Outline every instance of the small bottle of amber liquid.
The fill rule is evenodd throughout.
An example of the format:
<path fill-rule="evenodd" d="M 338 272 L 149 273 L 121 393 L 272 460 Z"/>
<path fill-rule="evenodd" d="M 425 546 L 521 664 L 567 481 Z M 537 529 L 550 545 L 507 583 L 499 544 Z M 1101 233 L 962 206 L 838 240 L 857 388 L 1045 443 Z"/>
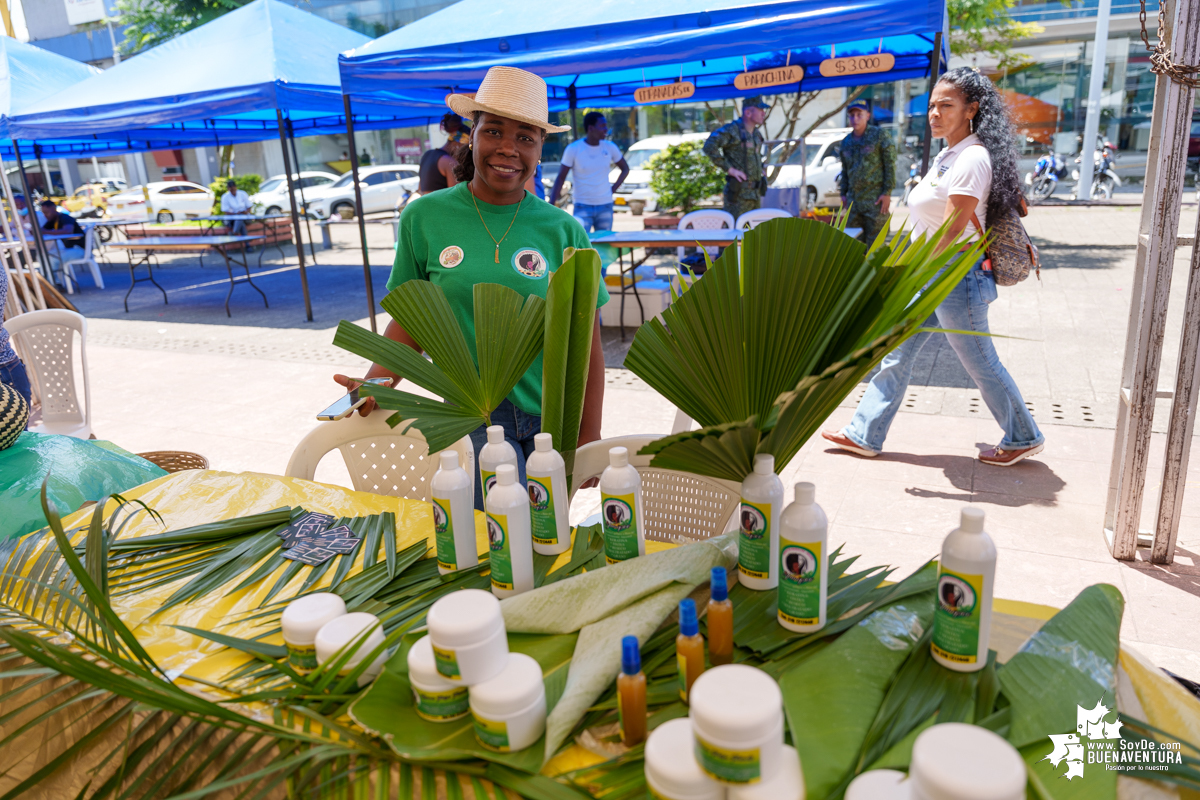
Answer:
<path fill-rule="evenodd" d="M 710 599 L 708 603 L 706 621 L 708 638 L 709 658 L 712 667 L 733 663 L 733 605 L 728 597 L 727 576 L 725 567 L 712 567 L 710 585 Z"/>
<path fill-rule="evenodd" d="M 686 598 L 679 603 L 679 633 L 676 640 L 679 689 L 681 699 L 686 703 L 694 681 L 703 673 L 705 666 L 704 639 L 699 633 L 697 612 L 694 600 Z"/>
<path fill-rule="evenodd" d="M 623 745 L 631 747 L 640 744 L 646 737 L 646 677 L 641 671 L 639 642 L 635 636 L 627 636 L 622 639 L 622 671 L 617 680 L 619 718 Z"/>

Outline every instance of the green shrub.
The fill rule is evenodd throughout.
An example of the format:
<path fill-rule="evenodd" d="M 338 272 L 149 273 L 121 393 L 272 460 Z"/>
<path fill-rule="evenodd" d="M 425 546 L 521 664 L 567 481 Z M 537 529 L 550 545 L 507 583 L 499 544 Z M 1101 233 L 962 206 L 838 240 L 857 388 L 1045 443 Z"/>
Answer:
<path fill-rule="evenodd" d="M 694 140 L 675 145 L 670 145 L 650 160 L 649 166 L 652 171 L 650 187 L 657 195 L 660 208 L 681 207 L 685 213 L 691 211 L 699 201 L 722 192 L 726 180 L 725 175 L 702 151 L 703 141 Z"/>
<path fill-rule="evenodd" d="M 235 175 L 233 178 L 237 184 L 239 191 L 243 191 L 252 196 L 257 193 L 263 180 L 262 176 L 254 173 Z M 229 177 L 220 177 L 209 184 L 209 189 L 214 192 L 213 214 L 220 214 L 220 203 L 222 196 L 227 192 L 226 185 Z"/>

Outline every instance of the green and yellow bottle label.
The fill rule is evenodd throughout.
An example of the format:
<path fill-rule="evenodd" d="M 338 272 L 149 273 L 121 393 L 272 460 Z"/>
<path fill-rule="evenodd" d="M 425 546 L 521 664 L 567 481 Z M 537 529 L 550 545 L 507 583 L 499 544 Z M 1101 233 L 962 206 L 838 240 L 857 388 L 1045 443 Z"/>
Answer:
<path fill-rule="evenodd" d="M 414 685 L 415 709 L 418 715 L 424 719 L 435 722 L 443 722 L 463 718 L 469 711 L 469 700 L 467 687 L 459 687 L 449 690 L 437 692 L 429 692 L 418 689 Z"/>
<path fill-rule="evenodd" d="M 452 518 L 450 514 L 450 502 L 446 499 L 432 498 L 437 562 L 438 566 L 450 570 L 456 570 L 456 553 Z"/>
<path fill-rule="evenodd" d="M 956 573 L 939 567 L 937 593 L 931 647 L 934 654 L 950 662 L 962 664 L 978 664 L 978 655 L 984 578 L 982 574 Z"/>
<path fill-rule="evenodd" d="M 761 780 L 760 748 L 736 750 L 719 747 L 703 740 L 700 736 L 696 734 L 694 752 L 696 762 L 709 777 L 726 783 L 741 784 L 754 784 Z"/>
<path fill-rule="evenodd" d="M 635 493 L 620 495 L 602 494 L 602 513 L 605 543 L 606 563 L 610 565 L 639 556 L 638 537 L 638 521 L 636 515 L 636 502 Z"/>
<path fill-rule="evenodd" d="M 495 472 L 482 469 L 480 471 L 482 488 L 485 500 L 490 490 L 496 483 Z"/>
<path fill-rule="evenodd" d="M 510 749 L 506 722 L 486 719 L 473 710 L 471 712 L 473 718 L 475 735 L 480 744 L 488 749 L 507 753 Z"/>
<path fill-rule="evenodd" d="M 823 559 L 823 547 L 821 541 L 804 543 L 792 541 L 780 538 L 780 556 L 778 614 L 780 620 L 796 625 L 817 625 L 820 620 L 820 582 Z"/>
<path fill-rule="evenodd" d="M 455 679 L 461 679 L 461 674 L 456 655 L 456 651 L 437 647 L 433 644 L 432 648 L 434 655 L 435 663 L 435 667 L 439 674 L 446 678 Z"/>
<path fill-rule="evenodd" d="M 770 522 L 772 514 L 772 503 L 755 503 L 743 499 L 740 506 L 741 522 L 739 538 L 739 572 L 748 577 L 759 579 L 769 579 L 771 555 L 771 539 Z"/>
<path fill-rule="evenodd" d="M 687 686 L 687 669 L 688 665 L 687 658 L 681 653 L 677 652 L 677 675 L 679 695 L 681 700 L 686 703 L 688 699 Z"/>
<path fill-rule="evenodd" d="M 559 544 L 552 480 L 548 477 L 536 477 L 528 476 L 527 481 L 527 489 L 529 493 L 533 544 L 554 545 Z"/>
<path fill-rule="evenodd" d="M 489 540 L 491 583 L 493 587 L 506 590 L 513 590 L 513 578 L 511 545 L 508 530 L 507 515 L 499 515 L 487 514 L 487 531 Z"/>
<path fill-rule="evenodd" d="M 295 670 L 306 672 L 314 670 L 318 667 L 315 644 L 307 645 L 294 645 L 285 641 L 288 657 L 288 661 Z"/>

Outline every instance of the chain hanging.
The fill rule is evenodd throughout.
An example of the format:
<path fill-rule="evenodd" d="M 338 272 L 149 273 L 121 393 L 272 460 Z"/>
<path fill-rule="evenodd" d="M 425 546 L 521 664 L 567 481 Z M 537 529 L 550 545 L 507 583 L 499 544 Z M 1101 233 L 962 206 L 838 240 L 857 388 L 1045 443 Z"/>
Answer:
<path fill-rule="evenodd" d="M 1159 36 L 1157 45 L 1151 46 L 1148 39 L 1146 0 L 1140 0 L 1140 10 L 1141 38 L 1145 46 L 1150 53 L 1151 71 L 1157 74 L 1165 75 L 1177 82 L 1192 88 L 1200 88 L 1200 65 L 1191 66 L 1175 62 L 1175 53 L 1166 46 L 1162 38 L 1162 33 L 1166 27 L 1166 16 L 1168 12 L 1168 0 L 1160 0 L 1158 15 Z"/>

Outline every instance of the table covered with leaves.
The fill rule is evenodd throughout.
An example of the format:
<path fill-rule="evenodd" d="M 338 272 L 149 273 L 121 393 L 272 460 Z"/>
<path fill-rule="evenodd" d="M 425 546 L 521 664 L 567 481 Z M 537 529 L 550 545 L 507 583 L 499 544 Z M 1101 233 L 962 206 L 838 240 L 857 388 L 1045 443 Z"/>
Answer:
<path fill-rule="evenodd" d="M 511 649 L 532 655 L 543 667 L 550 711 L 545 739 L 518 753 L 493 753 L 477 746 L 468 721 L 437 724 L 420 720 L 413 710 L 405 657 L 433 600 L 461 587 L 487 588 L 486 565 L 440 577 L 433 558 L 431 510 L 426 503 L 359 493 L 296 479 L 206 471 L 173 474 L 140 487 L 91 514 L 80 512 L 32 536 L 8 544 L 0 590 L 5 625 L 0 628 L 0 737 L 2 797 L 416 797 L 639 798 L 645 796 L 640 747 L 625 750 L 618 742 L 614 685 L 621 635 L 638 635 L 649 682 L 650 727 L 688 712 L 676 695 L 672 611 L 684 595 L 703 600 L 708 569 L 737 562 L 731 536 L 680 547 L 654 546 L 646 557 L 605 568 L 599 528 L 577 530 L 569 553 L 536 559 L 538 589 L 503 602 Z M 936 568 L 931 562 L 904 578 L 883 567 L 863 568 L 839 550 L 830 564 L 830 625 L 817 635 L 792 634 L 775 624 L 774 596 L 734 586 L 736 661 L 761 667 L 781 683 L 790 740 L 801 754 L 809 798 L 839 797 L 853 775 L 872 766 L 906 767 L 914 735 L 935 721 L 964 720 L 996 730 L 1018 746 L 1029 765 L 1032 792 L 1049 798 L 1117 798 L 1117 774 L 1095 769 L 1069 782 L 1043 758 L 1052 750 L 1048 734 L 1074 731 L 1078 704 L 1091 709 L 1099 699 L 1120 710 L 1124 737 L 1134 740 L 1165 728 L 1173 741 L 1197 741 L 1200 704 L 1118 642 L 1123 600 L 1112 586 L 1092 586 L 1042 626 L 1037 609 L 997 614 L 996 656 L 982 672 L 966 675 L 943 670 L 928 658 Z M 331 668 L 300 676 L 287 667 L 278 621 L 286 600 L 316 590 L 337 591 L 351 608 L 379 615 L 393 653 L 382 675 L 365 690 Z M 363 537 L 357 551 L 314 567 L 282 559 L 277 532 L 304 510 L 330 514 Z M 1195 752 L 1184 749 L 1184 762 L 1159 778 L 1198 788 Z"/>

